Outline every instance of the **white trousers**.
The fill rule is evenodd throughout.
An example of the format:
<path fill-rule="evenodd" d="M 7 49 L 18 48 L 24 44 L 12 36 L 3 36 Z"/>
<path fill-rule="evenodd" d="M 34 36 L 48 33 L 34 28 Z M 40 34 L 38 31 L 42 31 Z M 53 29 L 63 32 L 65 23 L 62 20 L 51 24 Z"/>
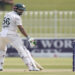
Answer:
<path fill-rule="evenodd" d="M 8 44 L 12 45 L 15 49 L 16 48 L 17 51 L 20 56 L 23 60 L 24 62 L 28 67 L 30 70 L 32 67 L 32 66 L 36 68 L 37 68 L 35 64 L 34 60 L 31 55 L 30 53 L 24 45 L 22 39 L 18 36 L 16 35 L 12 36 L 14 35 L 9 35 L 6 37 L 0 37 L 0 52 L 2 52 L 0 56 L 0 60 L 1 58 L 0 63 L 2 63 L 3 65 L 4 61 L 5 60 L 3 60 L 6 53 L 7 48 L 6 50 L 6 48 Z"/>

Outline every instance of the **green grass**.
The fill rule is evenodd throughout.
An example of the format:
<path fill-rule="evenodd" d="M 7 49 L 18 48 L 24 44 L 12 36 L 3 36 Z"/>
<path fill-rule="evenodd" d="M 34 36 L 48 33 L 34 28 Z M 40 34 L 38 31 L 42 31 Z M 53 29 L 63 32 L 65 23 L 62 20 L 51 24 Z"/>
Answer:
<path fill-rule="evenodd" d="M 71 62 L 72 62 L 72 59 L 71 58 L 66 58 L 65 60 L 64 58 L 36 58 L 35 60 L 37 60 L 42 66 L 45 67 L 46 69 L 56 69 L 57 68 L 57 69 L 71 69 L 72 68 L 72 63 Z M 4 68 L 6 69 L 7 67 L 8 69 L 14 68 L 14 69 L 23 68 L 24 69 L 25 67 L 27 68 L 26 66 L 24 66 L 24 64 L 20 58 L 6 58 L 6 60 L 5 60 Z M 65 61 L 63 62 L 63 61 Z M 47 62 L 48 62 L 48 63 Z M 64 63 L 65 62 L 65 63 Z M 68 62 L 68 63 L 67 63 Z"/>
<path fill-rule="evenodd" d="M 24 72 L 23 71 L 21 72 L 9 72 L 11 71 L 5 72 L 0 72 L 0 75 L 75 75 L 74 71 L 73 73 L 72 70 L 72 58 L 35 58 L 35 60 L 41 64 L 44 68 L 46 70 L 63 70 L 61 71 L 52 71 L 48 72 L 50 71 L 46 72 L 47 71 L 43 72 L 45 71 L 33 72 L 26 72 L 28 71 Z M 24 64 L 20 58 L 6 58 L 5 60 L 4 69 L 6 70 L 7 69 L 11 70 L 11 69 L 15 70 L 14 69 L 16 70 L 19 69 L 27 69 L 26 65 L 24 65 Z M 65 69 L 67 70 L 70 69 L 70 71 L 62 71 Z"/>
<path fill-rule="evenodd" d="M 14 0 L 14 3 L 22 3 L 26 5 L 26 10 L 75 10 L 75 0 Z"/>

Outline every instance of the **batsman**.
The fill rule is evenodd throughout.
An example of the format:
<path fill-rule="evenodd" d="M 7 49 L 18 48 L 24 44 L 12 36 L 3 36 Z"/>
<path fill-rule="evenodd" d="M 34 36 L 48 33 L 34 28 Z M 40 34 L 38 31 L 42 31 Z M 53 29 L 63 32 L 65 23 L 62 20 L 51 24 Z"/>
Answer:
<path fill-rule="evenodd" d="M 18 28 L 22 34 L 26 37 L 30 44 L 30 45 L 34 45 L 35 40 L 29 37 L 26 32 L 24 28 L 23 28 L 21 16 L 25 10 L 26 9 L 25 5 L 21 4 L 15 4 L 13 8 L 13 11 L 7 13 L 4 17 L 2 24 L 2 29 L 0 35 L 0 71 L 3 71 L 3 66 L 5 55 L 6 55 L 7 47 L 8 44 L 12 45 L 15 49 L 16 48 L 17 51 L 20 56 L 24 62 L 28 67 L 28 70 L 31 71 L 39 71 L 43 69 L 44 68 L 40 66 L 32 57 L 29 51 L 24 45 L 22 40 L 17 31 Z"/>

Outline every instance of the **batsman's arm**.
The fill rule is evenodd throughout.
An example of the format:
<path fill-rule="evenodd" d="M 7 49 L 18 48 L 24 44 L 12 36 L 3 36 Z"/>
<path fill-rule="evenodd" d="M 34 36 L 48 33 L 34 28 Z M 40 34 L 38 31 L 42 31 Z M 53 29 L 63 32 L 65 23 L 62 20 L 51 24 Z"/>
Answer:
<path fill-rule="evenodd" d="M 25 30 L 22 25 L 18 25 L 18 28 L 23 35 L 28 39 L 29 39 L 29 38 Z"/>
<path fill-rule="evenodd" d="M 29 37 L 24 29 L 22 25 L 18 25 L 18 27 L 21 33 L 26 37 L 29 42 L 31 47 L 33 47 L 37 44 L 36 43 L 34 39 Z"/>

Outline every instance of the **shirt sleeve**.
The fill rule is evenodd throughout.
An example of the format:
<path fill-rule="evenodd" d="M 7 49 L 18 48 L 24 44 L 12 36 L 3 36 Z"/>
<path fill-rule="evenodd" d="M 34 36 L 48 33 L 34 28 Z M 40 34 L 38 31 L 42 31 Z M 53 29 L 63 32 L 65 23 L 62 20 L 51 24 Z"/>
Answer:
<path fill-rule="evenodd" d="M 17 17 L 16 20 L 16 25 L 22 25 L 22 19 L 19 17 Z"/>

